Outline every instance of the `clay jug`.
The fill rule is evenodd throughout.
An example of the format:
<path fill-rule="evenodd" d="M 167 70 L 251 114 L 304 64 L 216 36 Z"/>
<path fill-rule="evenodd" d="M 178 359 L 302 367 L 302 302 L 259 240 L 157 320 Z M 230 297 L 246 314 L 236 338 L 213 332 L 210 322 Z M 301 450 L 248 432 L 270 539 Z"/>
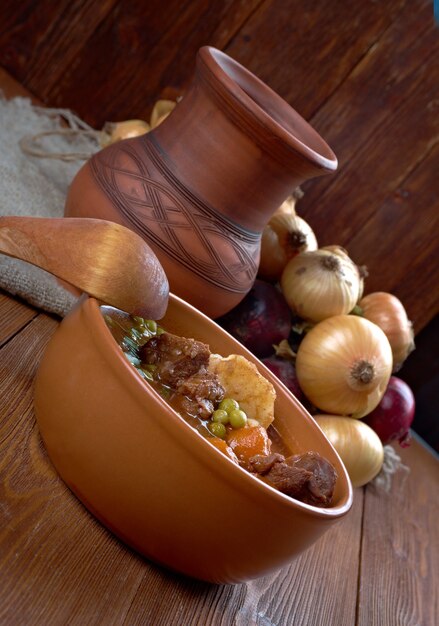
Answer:
<path fill-rule="evenodd" d="M 73 181 L 67 197 L 65 215 L 108 219 L 129 227 L 142 236 L 157 254 L 168 277 L 171 291 L 213 318 L 220 316 L 234 307 L 250 289 L 256 276 L 259 262 L 261 232 L 273 213 L 295 188 L 307 179 L 335 170 L 338 160 L 323 139 L 298 113 L 259 79 L 230 57 L 211 47 L 202 47 L 197 54 L 195 74 L 191 86 L 166 120 L 152 131 L 142 136 L 115 143 L 97 153 L 82 168 Z"/>

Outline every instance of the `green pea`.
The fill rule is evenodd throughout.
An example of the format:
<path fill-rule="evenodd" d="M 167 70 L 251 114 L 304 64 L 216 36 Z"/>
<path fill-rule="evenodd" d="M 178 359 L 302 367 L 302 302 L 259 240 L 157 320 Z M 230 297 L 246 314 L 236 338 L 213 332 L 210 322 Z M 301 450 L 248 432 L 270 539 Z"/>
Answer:
<path fill-rule="evenodd" d="M 144 318 L 143 318 L 139 316 L 133 316 L 133 319 L 136 325 L 140 327 L 143 326 L 144 326 L 145 321 Z"/>
<path fill-rule="evenodd" d="M 224 398 L 219 404 L 218 409 L 223 410 L 229 413 L 234 410 L 239 409 L 239 405 L 237 401 L 235 399 L 229 398 Z"/>
<path fill-rule="evenodd" d="M 130 332 L 131 337 L 134 341 L 139 342 L 142 338 L 142 334 L 138 328 L 133 327 Z"/>
<path fill-rule="evenodd" d="M 229 413 L 229 419 L 231 426 L 235 429 L 242 428 L 246 426 L 247 422 L 247 416 L 245 412 L 239 409 L 235 409 Z"/>
<path fill-rule="evenodd" d="M 212 414 L 212 418 L 211 416 L 212 421 L 216 423 L 227 424 L 229 421 L 229 417 L 227 411 L 226 411 L 222 409 L 216 409 Z"/>
<path fill-rule="evenodd" d="M 152 381 L 154 380 L 152 372 L 147 369 L 143 367 L 139 367 L 138 370 L 142 377 L 148 380 L 148 381 Z"/>
<path fill-rule="evenodd" d="M 224 439 L 226 434 L 226 428 L 224 424 L 215 422 L 210 422 L 208 425 L 209 430 L 213 435 L 222 439 Z"/>
<path fill-rule="evenodd" d="M 156 321 L 152 320 L 145 320 L 145 324 L 149 331 L 153 333 L 156 333 L 157 331 L 157 325 Z"/>

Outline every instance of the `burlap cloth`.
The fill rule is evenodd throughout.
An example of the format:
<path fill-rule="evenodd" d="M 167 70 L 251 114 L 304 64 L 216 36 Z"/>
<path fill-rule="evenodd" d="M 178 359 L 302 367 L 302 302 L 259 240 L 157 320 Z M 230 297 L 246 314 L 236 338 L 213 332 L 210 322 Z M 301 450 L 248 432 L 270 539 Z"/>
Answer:
<path fill-rule="evenodd" d="M 55 217 L 62 217 L 68 186 L 85 160 L 64 161 L 58 158 L 41 158 L 30 156 L 24 152 L 20 146 L 20 140 L 46 131 L 58 131 L 64 129 L 66 118 L 70 128 L 86 128 L 85 124 L 68 111 L 61 111 L 34 107 L 29 99 L 18 97 L 7 101 L 0 93 L 0 215 Z M 76 297 L 66 289 L 51 275 L 27 263 L 0 254 L 0 288 L 25 300 L 36 307 L 64 316 L 76 301 Z M 99 144 L 95 139 L 77 134 L 73 137 L 58 135 L 45 136 L 38 144 L 49 154 L 63 154 L 80 152 L 90 155 L 99 149 Z"/>

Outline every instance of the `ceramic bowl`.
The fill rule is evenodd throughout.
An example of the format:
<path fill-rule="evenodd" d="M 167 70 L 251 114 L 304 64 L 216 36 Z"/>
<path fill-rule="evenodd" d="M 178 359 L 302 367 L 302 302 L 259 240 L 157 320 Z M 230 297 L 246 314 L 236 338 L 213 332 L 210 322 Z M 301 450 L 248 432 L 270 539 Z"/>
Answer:
<path fill-rule="evenodd" d="M 211 320 L 172 294 L 167 313 L 160 324 L 170 332 L 209 343 L 211 351 L 224 355 L 241 354 L 254 363 L 276 388 L 275 423 L 278 431 L 294 454 L 315 450 L 332 462 L 338 474 L 333 506 L 323 509 L 294 500 L 263 483 L 233 463 L 198 434 L 139 376 L 123 355 L 107 327 L 96 299 L 84 298 L 59 326 L 45 352 L 37 375 L 35 391 L 35 409 L 38 425 L 50 458 L 63 480 L 92 513 L 119 538 L 152 561 L 195 578 L 218 583 L 237 583 L 261 576 L 281 567 L 314 542 L 333 524 L 348 512 L 352 503 L 352 487 L 340 458 L 314 421 L 292 394 L 249 352 Z"/>

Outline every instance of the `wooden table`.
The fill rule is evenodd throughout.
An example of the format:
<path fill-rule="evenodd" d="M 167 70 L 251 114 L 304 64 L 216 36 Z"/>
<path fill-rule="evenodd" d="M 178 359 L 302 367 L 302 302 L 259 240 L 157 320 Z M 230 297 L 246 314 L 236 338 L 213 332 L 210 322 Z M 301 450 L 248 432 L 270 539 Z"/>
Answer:
<path fill-rule="evenodd" d="M 245 584 L 217 586 L 189 579 L 169 572 L 143 559 L 122 544 L 94 519 L 60 480 L 47 457 L 36 426 L 33 410 L 33 386 L 34 376 L 45 347 L 60 321 L 0 292 L 0 625 L 85 625 L 210 626 L 291 626 L 413 625 L 432 626 L 438 623 L 439 543 L 438 502 L 439 460 L 422 442 L 415 440 L 409 449 L 397 450 L 405 467 L 394 475 L 389 493 L 371 486 L 356 490 L 353 510 L 316 544 L 287 567 L 272 575 Z M 29 94 L 0 69 L 0 85 L 7 96 Z"/>
<path fill-rule="evenodd" d="M 406 467 L 393 474 L 390 492 L 371 486 L 356 490 L 353 509 L 343 520 L 289 566 L 274 574 L 245 584 L 217 586 L 189 579 L 169 572 L 143 559 L 122 544 L 94 519 L 60 480 L 47 457 L 35 422 L 33 410 L 33 379 L 46 345 L 60 321 L 5 294 L 0 294 L 0 625 L 90 625 L 125 624 L 188 626 L 227 625 L 247 626 L 314 625 L 433 625 L 438 623 L 439 540 L 438 505 L 439 465 L 437 457 L 417 439 L 407 450 L 397 449 Z"/>

